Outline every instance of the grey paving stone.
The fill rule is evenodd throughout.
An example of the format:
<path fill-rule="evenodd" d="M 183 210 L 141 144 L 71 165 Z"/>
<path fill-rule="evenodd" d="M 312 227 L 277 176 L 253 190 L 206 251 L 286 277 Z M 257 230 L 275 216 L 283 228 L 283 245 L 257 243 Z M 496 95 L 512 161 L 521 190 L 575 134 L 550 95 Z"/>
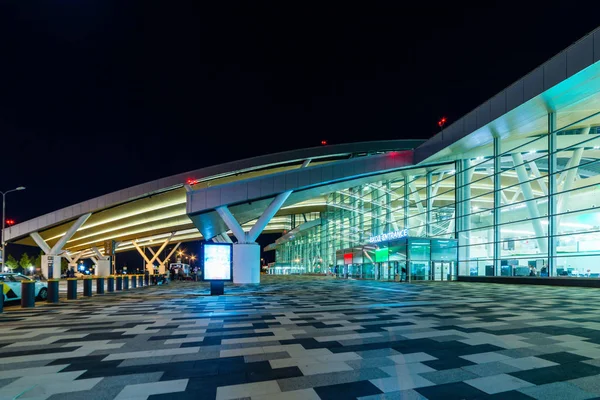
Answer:
<path fill-rule="evenodd" d="M 379 358 L 394 355 L 400 354 L 399 352 L 393 349 L 389 348 L 382 348 L 382 349 L 359 351 L 355 352 L 359 355 L 364 359 L 371 358 Z"/>
<path fill-rule="evenodd" d="M 562 341 L 552 339 L 552 338 L 541 336 L 543 337 L 538 337 L 525 339 L 523 340 L 524 342 L 533 344 L 538 345 L 549 345 L 557 343 L 559 343 Z"/>
<path fill-rule="evenodd" d="M 597 394 L 595 395 L 600 395 L 600 375 L 591 376 L 570 380 L 566 382 L 574 385 L 587 392 Z"/>
<path fill-rule="evenodd" d="M 0 389 L 5 386 L 13 382 L 14 381 L 15 381 L 20 378 L 18 377 L 13 377 L 15 378 L 10 378 L 0 379 Z"/>
<path fill-rule="evenodd" d="M 386 357 L 381 357 L 377 358 L 368 358 L 360 360 L 354 360 L 346 361 L 344 362 L 355 370 L 364 369 L 391 366 L 396 365 L 396 363 L 390 359 Z"/>
<path fill-rule="evenodd" d="M 399 391 L 391 392 L 375 395 L 360 397 L 358 397 L 358 400 L 429 400 L 417 392 L 413 390 L 405 390 L 403 391 Z"/>
<path fill-rule="evenodd" d="M 161 356 L 157 357 L 150 357 L 136 358 L 126 359 L 122 361 L 119 365 L 119 367 L 128 367 L 148 365 L 164 364 L 170 363 L 173 356 Z"/>
<path fill-rule="evenodd" d="M 517 390 L 535 399 L 544 400 L 581 400 L 590 399 L 596 396 L 592 393 L 583 390 L 573 384 L 565 382 L 557 382 L 543 385 L 524 388 Z"/>
<path fill-rule="evenodd" d="M 42 367 L 47 365 L 53 361 L 51 360 L 33 360 L 35 361 L 20 362 L 16 363 L 0 362 L 0 371 L 14 370 L 21 369 L 29 368 Z"/>
<path fill-rule="evenodd" d="M 250 355 L 244 356 L 244 362 L 248 363 L 280 359 L 290 358 L 289 353 L 285 352 L 273 352 L 269 353 Z M 218 358 L 218 356 L 214 358 Z"/>
<path fill-rule="evenodd" d="M 219 352 L 214 351 L 212 352 L 195 353 L 189 354 L 181 354 L 172 356 L 170 362 L 178 362 L 193 361 L 213 359 L 219 358 Z"/>
<path fill-rule="evenodd" d="M 465 366 L 461 368 L 480 377 L 484 377 L 489 376 L 505 373 L 520 371 L 520 369 L 516 367 L 497 361 L 498 362 L 493 362 L 473 365 Z"/>
<path fill-rule="evenodd" d="M 282 392 L 309 388 L 353 382 L 358 381 L 389 377 L 389 375 L 377 368 L 371 368 L 352 371 L 345 371 L 297 377 L 276 380 Z"/>
<path fill-rule="evenodd" d="M 443 342 L 459 340 L 463 340 L 467 338 L 466 336 L 452 335 L 446 335 L 448 336 L 443 336 L 433 337 L 432 339 L 438 342 Z"/>
<path fill-rule="evenodd" d="M 459 382 L 480 377 L 480 376 L 472 372 L 470 372 L 460 368 L 456 368 L 450 369 L 443 370 L 424 373 L 420 373 L 419 375 L 428 380 L 436 384 L 444 384 L 448 383 Z"/>

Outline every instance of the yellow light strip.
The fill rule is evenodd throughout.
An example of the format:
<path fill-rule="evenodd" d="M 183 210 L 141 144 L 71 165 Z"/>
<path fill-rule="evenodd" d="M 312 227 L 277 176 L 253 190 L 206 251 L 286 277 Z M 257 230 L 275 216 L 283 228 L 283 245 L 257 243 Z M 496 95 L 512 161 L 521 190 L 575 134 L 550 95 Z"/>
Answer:
<path fill-rule="evenodd" d="M 161 203 L 157 206 L 156 204 L 151 207 L 142 208 L 133 212 L 126 213 L 117 217 L 108 218 L 97 221 L 90 224 L 85 224 L 77 231 L 82 231 L 88 229 L 101 225 L 113 222 L 118 220 L 135 216 L 165 208 L 180 204 L 186 204 L 185 195 L 183 201 L 179 200 L 173 200 L 169 202 Z M 60 238 L 66 233 L 66 230 L 50 238 L 46 238 L 45 240 L 49 241 Z"/>
<path fill-rule="evenodd" d="M 116 226 L 116 227 L 97 232 L 91 233 L 87 235 L 75 238 L 66 242 L 71 243 L 75 242 L 92 237 L 108 233 L 122 229 L 128 228 L 145 224 L 182 216 L 187 215 L 185 209 L 179 211 L 175 211 L 164 215 L 160 215 L 156 217 L 152 218 L 147 218 L 141 221 L 129 223 L 130 224 Z"/>

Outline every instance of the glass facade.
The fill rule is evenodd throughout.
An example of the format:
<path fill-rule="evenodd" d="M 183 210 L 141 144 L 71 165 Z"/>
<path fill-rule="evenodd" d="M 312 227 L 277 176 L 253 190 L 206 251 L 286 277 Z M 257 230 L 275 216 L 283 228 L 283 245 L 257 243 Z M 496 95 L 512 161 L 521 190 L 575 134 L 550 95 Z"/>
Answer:
<path fill-rule="evenodd" d="M 534 118 L 487 143 L 462 154 L 453 154 L 454 159 L 442 164 L 420 165 L 384 175 L 327 195 L 325 211 L 320 212 L 320 222 L 290 240 L 284 240 L 277 244 L 276 265 L 288 265 L 299 273 L 326 273 L 366 279 L 399 280 L 405 267 L 409 279 L 441 279 L 458 275 L 475 276 L 600 277 L 600 165 L 600 112 L 582 113 L 581 106 Z M 440 244 L 450 243 L 450 251 Z M 591 99 L 587 104 L 595 104 L 598 99 Z"/>

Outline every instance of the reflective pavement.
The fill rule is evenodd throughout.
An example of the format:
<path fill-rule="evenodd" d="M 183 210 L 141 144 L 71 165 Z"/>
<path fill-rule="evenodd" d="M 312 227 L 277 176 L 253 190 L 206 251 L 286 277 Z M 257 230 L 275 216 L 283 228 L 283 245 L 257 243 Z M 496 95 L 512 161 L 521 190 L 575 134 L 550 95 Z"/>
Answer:
<path fill-rule="evenodd" d="M 226 286 L 225 296 L 211 297 L 207 283 L 179 282 L 48 305 L 38 303 L 35 309 L 25 310 L 10 305 L 0 317 L 0 399 L 272 399 L 590 399 L 600 396 L 600 290 L 594 289 L 447 282 L 410 284 L 293 276 L 262 276 L 262 285 Z"/>

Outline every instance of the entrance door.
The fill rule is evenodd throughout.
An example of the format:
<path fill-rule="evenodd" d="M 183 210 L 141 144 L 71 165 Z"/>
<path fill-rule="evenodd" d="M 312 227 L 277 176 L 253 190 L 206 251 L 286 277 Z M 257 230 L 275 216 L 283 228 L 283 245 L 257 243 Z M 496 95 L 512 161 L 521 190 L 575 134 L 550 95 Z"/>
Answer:
<path fill-rule="evenodd" d="M 435 262 L 434 260 L 433 265 L 433 280 L 438 281 L 444 280 L 443 279 L 443 264 L 445 263 L 439 262 Z"/>
<path fill-rule="evenodd" d="M 437 281 L 456 280 L 456 267 L 454 262 L 444 261 L 432 261 L 433 273 L 433 279 Z"/>

